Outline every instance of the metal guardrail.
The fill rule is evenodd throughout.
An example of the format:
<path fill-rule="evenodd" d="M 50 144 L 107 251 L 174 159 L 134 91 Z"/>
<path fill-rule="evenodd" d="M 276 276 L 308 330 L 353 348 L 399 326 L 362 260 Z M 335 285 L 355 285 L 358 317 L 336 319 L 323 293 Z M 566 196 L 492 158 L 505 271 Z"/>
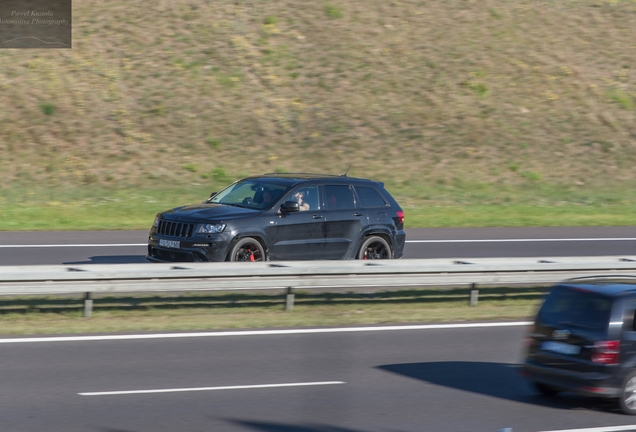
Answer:
<path fill-rule="evenodd" d="M 287 289 L 286 308 L 292 310 L 294 299 L 293 289 L 322 289 L 337 290 L 356 287 L 379 287 L 394 288 L 412 286 L 448 286 L 471 285 L 470 305 L 477 304 L 478 294 L 475 285 L 495 285 L 550 284 L 564 279 L 605 274 L 618 275 L 636 275 L 636 256 L 601 256 L 597 257 L 512 258 L 467 259 L 417 259 L 357 261 L 293 261 L 246 263 L 112 264 L 21 266 L 0 266 L 0 296 L 15 295 L 85 294 L 84 315 L 90 318 L 92 311 L 92 295 L 96 293 L 117 293 L 205 290 L 209 291 Z"/>
<path fill-rule="evenodd" d="M 365 261 L 293 261 L 246 263 L 114 264 L 19 266 L 0 266 L 0 295 L 95 293 L 218 290 L 247 290 L 300 288 L 305 289 L 320 288 L 333 290 L 350 287 L 446 286 L 468 284 L 513 284 L 550 283 L 569 278 L 602 274 L 636 275 L 636 256 L 601 256 L 596 257 L 500 258 L 476 259 L 412 259 Z"/>

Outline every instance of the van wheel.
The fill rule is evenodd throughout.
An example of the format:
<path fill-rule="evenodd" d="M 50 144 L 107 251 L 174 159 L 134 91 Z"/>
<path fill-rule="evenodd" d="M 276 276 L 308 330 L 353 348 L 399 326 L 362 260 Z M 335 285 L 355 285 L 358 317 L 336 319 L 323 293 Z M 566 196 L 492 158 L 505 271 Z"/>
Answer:
<path fill-rule="evenodd" d="M 626 414 L 631 415 L 636 415 L 636 372 L 632 372 L 624 379 L 619 400 L 619 406 L 622 411 Z"/>
<path fill-rule="evenodd" d="M 534 385 L 537 390 L 544 396 L 548 397 L 552 397 L 558 394 L 559 390 L 555 388 L 545 384 L 537 382 L 534 382 Z"/>
<path fill-rule="evenodd" d="M 392 254 L 391 249 L 389 245 L 383 238 L 376 236 L 371 236 L 364 241 L 361 247 L 358 255 L 358 259 L 364 260 L 377 259 L 392 259 Z"/>
<path fill-rule="evenodd" d="M 229 261 L 241 261 L 246 262 L 265 261 L 265 252 L 263 246 L 256 239 L 249 237 L 239 239 L 232 248 L 229 257 Z"/>

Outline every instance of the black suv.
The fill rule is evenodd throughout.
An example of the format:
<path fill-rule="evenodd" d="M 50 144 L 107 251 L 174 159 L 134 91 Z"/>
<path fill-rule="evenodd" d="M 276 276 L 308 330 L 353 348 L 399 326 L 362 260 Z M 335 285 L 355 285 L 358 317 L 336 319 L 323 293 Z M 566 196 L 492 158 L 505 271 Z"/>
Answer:
<path fill-rule="evenodd" d="M 239 180 L 199 204 L 185 206 L 158 213 L 149 234 L 147 259 L 156 262 L 195 262 L 336 259 L 389 259 L 402 257 L 405 241 L 404 212 L 380 182 L 349 177 L 305 174 L 267 174 Z"/>
<path fill-rule="evenodd" d="M 563 390 L 589 396 L 615 399 L 624 413 L 636 415 L 636 277 L 624 276 L 604 276 L 572 279 L 553 287 L 540 309 L 528 338 L 528 352 L 521 374 L 531 380 L 539 391 L 546 396 L 552 396 Z"/>

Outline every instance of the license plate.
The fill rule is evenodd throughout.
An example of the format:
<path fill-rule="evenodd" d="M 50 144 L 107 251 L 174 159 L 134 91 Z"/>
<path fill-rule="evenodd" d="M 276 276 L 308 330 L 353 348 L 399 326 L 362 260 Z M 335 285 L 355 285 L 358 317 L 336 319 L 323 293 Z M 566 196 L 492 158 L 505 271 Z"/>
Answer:
<path fill-rule="evenodd" d="M 551 341 L 542 342 L 541 349 L 545 351 L 549 351 L 561 354 L 568 355 L 576 355 L 580 353 L 580 346 L 572 345 L 561 342 Z"/>
<path fill-rule="evenodd" d="M 159 239 L 159 246 L 164 247 L 178 249 L 180 249 L 180 241 L 167 240 L 163 239 Z"/>

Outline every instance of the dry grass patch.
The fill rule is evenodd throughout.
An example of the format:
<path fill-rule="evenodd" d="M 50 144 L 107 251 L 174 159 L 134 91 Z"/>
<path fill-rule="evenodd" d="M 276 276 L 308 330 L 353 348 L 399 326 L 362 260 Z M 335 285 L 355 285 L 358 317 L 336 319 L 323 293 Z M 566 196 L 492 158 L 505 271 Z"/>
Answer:
<path fill-rule="evenodd" d="M 0 86 L 5 102 L 0 109 L 0 157 L 3 167 L 1 187 L 42 185 L 61 188 L 79 184 L 123 188 L 211 181 L 270 171 L 316 171 L 342 174 L 351 163 L 353 175 L 374 177 L 398 186 L 485 184 L 494 188 L 562 184 L 582 188 L 622 184 L 633 188 L 636 157 L 634 56 L 636 35 L 636 2 L 625 0 L 501 1 L 367 0 L 312 2 L 289 0 L 274 2 L 160 0 L 150 12 L 144 0 L 99 2 L 88 0 L 74 5 L 73 50 L 0 50 Z M 427 204 L 425 192 L 411 195 L 418 205 Z"/>

